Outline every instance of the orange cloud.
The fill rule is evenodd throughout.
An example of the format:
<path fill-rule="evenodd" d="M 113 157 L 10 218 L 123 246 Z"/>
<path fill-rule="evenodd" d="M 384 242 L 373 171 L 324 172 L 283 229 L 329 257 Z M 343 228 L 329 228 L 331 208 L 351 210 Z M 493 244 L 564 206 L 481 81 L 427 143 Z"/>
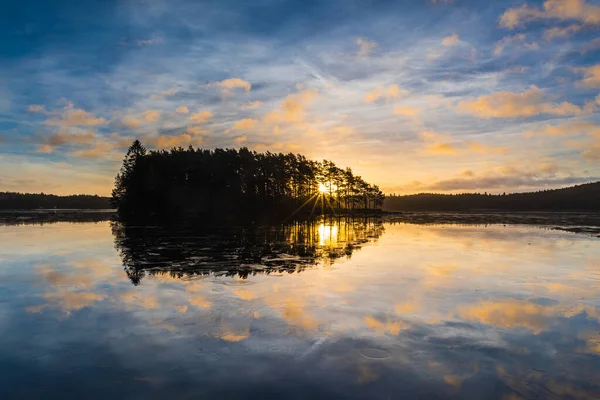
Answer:
<path fill-rule="evenodd" d="M 476 153 L 491 154 L 497 154 L 502 155 L 508 153 L 508 149 L 503 147 L 493 147 L 484 145 L 473 141 L 469 141 L 471 142 L 467 142 L 469 150 Z"/>
<path fill-rule="evenodd" d="M 73 104 L 69 104 L 58 117 L 48 119 L 44 123 L 45 125 L 52 126 L 70 127 L 77 126 L 93 126 L 106 124 L 108 122 L 105 118 L 98 117 L 93 114 L 82 109 L 73 108 Z"/>
<path fill-rule="evenodd" d="M 451 143 L 440 142 L 436 142 L 426 146 L 424 153 L 428 155 L 455 155 L 459 153 L 459 149 Z"/>
<path fill-rule="evenodd" d="M 137 128 L 141 126 L 143 122 L 139 119 L 135 117 L 128 115 L 121 119 L 121 124 L 127 128 L 132 129 L 133 129 Z"/>
<path fill-rule="evenodd" d="M 234 139 L 234 142 L 237 144 L 241 144 L 246 142 L 247 140 L 247 136 L 245 135 L 241 136 L 240 136 Z"/>
<path fill-rule="evenodd" d="M 206 134 L 207 131 L 206 130 L 201 128 L 198 126 L 188 126 L 185 132 L 193 136 L 197 136 L 201 135 Z"/>
<path fill-rule="evenodd" d="M 201 123 L 205 122 L 212 117 L 213 117 L 213 113 L 209 111 L 200 111 L 198 112 L 190 115 L 189 118 L 192 121 L 196 123 Z"/>
<path fill-rule="evenodd" d="M 458 103 L 457 108 L 460 113 L 473 115 L 482 118 L 509 118 L 528 117 L 543 114 L 550 114 L 563 116 L 576 115 L 581 115 L 591 112 L 591 107 L 587 106 L 583 108 L 568 102 L 556 103 L 546 102 L 543 90 L 534 86 L 523 92 L 508 92 L 504 91 L 479 97 L 475 99 L 462 101 Z"/>
<path fill-rule="evenodd" d="M 414 117 L 418 116 L 422 113 L 422 109 L 414 107 L 406 106 L 396 106 L 394 109 L 394 113 L 397 115 L 407 117 Z"/>
<path fill-rule="evenodd" d="M 236 122 L 233 126 L 232 130 L 245 130 L 254 128 L 257 124 L 258 120 L 253 119 L 249 118 L 246 118 Z"/>
<path fill-rule="evenodd" d="M 371 51 L 377 47 L 377 43 L 373 41 L 370 41 L 364 38 L 356 38 L 356 43 L 359 48 L 358 52 L 358 56 L 365 56 L 369 55 Z"/>
<path fill-rule="evenodd" d="M 242 110 L 255 109 L 261 106 L 263 102 L 259 101 L 253 101 L 246 104 L 241 107 Z"/>
<path fill-rule="evenodd" d="M 453 35 L 443 38 L 442 43 L 443 46 L 450 47 L 454 46 L 460 43 L 460 39 L 458 35 L 459 34 L 454 33 Z"/>
<path fill-rule="evenodd" d="M 580 24 L 573 24 L 566 27 L 555 27 L 548 29 L 544 31 L 544 37 L 546 41 L 551 41 L 555 38 L 565 37 L 573 34 L 580 31 L 584 27 Z"/>
<path fill-rule="evenodd" d="M 92 159 L 95 158 L 99 158 L 105 156 L 113 150 L 113 146 L 109 143 L 102 141 L 98 141 L 93 147 L 86 149 L 76 151 L 72 153 L 74 156 L 82 158 L 88 158 Z"/>
<path fill-rule="evenodd" d="M 39 105 L 33 104 L 28 106 L 28 111 L 34 113 L 48 113 L 43 105 Z"/>
<path fill-rule="evenodd" d="M 299 123 L 304 121 L 306 109 L 318 96 L 318 92 L 311 90 L 304 90 L 304 91 L 288 95 L 282 102 L 277 109 L 263 116 L 263 122 L 275 124 L 278 123 Z"/>
<path fill-rule="evenodd" d="M 573 20 L 578 21 L 584 24 L 595 25 L 600 24 L 600 6 L 590 4 L 585 0 L 548 0 L 544 2 L 542 9 L 538 8 L 532 8 L 525 4 L 521 7 L 508 9 L 500 18 L 499 22 L 501 26 L 509 29 L 513 29 L 524 26 L 528 22 L 547 19 L 568 20 Z"/>
<path fill-rule="evenodd" d="M 231 89 L 242 88 L 246 92 L 250 91 L 252 85 L 248 82 L 242 79 L 238 78 L 231 78 L 218 82 L 214 82 L 209 84 L 208 86 L 213 87 L 219 87 L 223 89 L 224 93 L 229 93 Z"/>
<path fill-rule="evenodd" d="M 576 68 L 576 71 L 581 73 L 583 75 L 583 79 L 577 83 L 583 87 L 592 88 L 596 88 L 600 87 L 600 64 L 598 64 L 590 67 L 580 68 Z"/>
<path fill-rule="evenodd" d="M 400 89 L 397 84 L 392 84 L 386 88 L 380 87 L 375 88 L 367 93 L 364 97 L 364 102 L 368 103 L 372 103 L 385 96 L 386 100 L 397 99 L 401 97 L 406 96 L 410 93 L 409 91 Z"/>
<path fill-rule="evenodd" d="M 539 135 L 567 135 L 583 133 L 600 135 L 600 126 L 590 122 L 577 122 L 573 123 L 564 124 L 556 125 L 551 125 L 547 124 L 535 130 L 529 130 L 524 133 L 528 136 Z"/>
<path fill-rule="evenodd" d="M 189 112 L 189 110 L 187 106 L 181 106 L 176 109 L 176 113 L 181 114 L 188 114 Z"/>
<path fill-rule="evenodd" d="M 505 48 L 509 46 L 519 46 L 531 50 L 535 50 L 539 49 L 539 44 L 536 42 L 531 42 L 527 43 L 525 42 L 526 36 L 523 34 L 516 34 L 518 35 L 508 36 L 503 38 L 497 42 L 494 50 L 494 54 L 498 55 L 502 54 Z"/>
<path fill-rule="evenodd" d="M 144 119 L 149 122 L 155 122 L 159 119 L 161 114 L 160 111 L 154 110 L 148 110 L 143 113 L 143 115 Z"/>
<path fill-rule="evenodd" d="M 145 139 L 149 146 L 160 149 L 163 148 L 184 147 L 190 144 L 200 144 L 202 140 L 200 137 L 193 137 L 187 133 L 174 136 L 163 135 L 155 138 Z"/>

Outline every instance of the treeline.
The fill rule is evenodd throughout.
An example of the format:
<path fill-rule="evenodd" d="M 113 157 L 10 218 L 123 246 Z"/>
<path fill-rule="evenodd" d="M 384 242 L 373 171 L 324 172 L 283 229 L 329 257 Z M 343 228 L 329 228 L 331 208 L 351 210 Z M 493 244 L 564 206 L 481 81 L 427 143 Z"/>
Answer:
<path fill-rule="evenodd" d="M 330 161 L 316 162 L 298 154 L 258 153 L 245 148 L 236 149 L 214 149 L 174 148 L 170 150 L 147 151 L 137 139 L 129 149 L 116 179 L 111 202 L 118 210 L 120 216 L 125 218 L 176 217 L 234 218 L 247 217 L 254 219 L 258 216 L 265 215 L 279 218 L 291 215 L 378 209 L 382 207 L 384 196 L 377 186 L 369 184 L 360 177 L 353 174 L 351 168 L 341 169 Z"/>
<path fill-rule="evenodd" d="M 60 196 L 41 193 L 37 194 L 10 192 L 0 192 L 0 210 L 23 210 L 46 209 L 108 209 L 111 207 L 110 202 L 110 198 L 93 195 L 78 195 Z"/>
<path fill-rule="evenodd" d="M 458 211 L 481 210 L 534 211 L 577 211 L 581 210 L 594 211 L 600 211 L 600 181 L 566 188 L 524 193 L 519 193 L 495 195 L 485 193 L 443 194 L 434 194 L 426 193 L 402 196 L 391 195 L 385 198 L 384 209 L 390 211 Z"/>

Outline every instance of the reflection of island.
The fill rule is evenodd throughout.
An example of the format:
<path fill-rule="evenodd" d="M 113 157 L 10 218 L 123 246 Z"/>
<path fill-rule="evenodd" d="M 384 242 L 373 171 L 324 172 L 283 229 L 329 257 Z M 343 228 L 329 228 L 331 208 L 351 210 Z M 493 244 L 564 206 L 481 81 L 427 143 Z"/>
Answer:
<path fill-rule="evenodd" d="M 124 268 L 133 284 L 137 285 L 146 274 L 163 274 L 168 272 L 171 276 L 180 277 L 191 275 L 216 273 L 244 277 L 254 273 L 291 272 L 300 271 L 309 266 L 321 263 L 330 263 L 341 257 L 350 257 L 352 252 L 368 241 L 377 239 L 384 231 L 383 223 L 380 218 L 372 217 L 353 218 L 343 217 L 326 217 L 316 220 L 290 223 L 285 225 L 244 228 L 219 227 L 212 229 L 196 227 L 144 227 L 113 223 L 112 229 L 116 246 L 122 258 Z"/>

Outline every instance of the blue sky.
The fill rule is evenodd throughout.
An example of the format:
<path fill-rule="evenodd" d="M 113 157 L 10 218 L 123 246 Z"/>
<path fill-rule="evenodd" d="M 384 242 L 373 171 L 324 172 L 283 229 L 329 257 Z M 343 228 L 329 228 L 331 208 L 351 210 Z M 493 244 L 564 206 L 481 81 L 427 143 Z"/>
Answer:
<path fill-rule="evenodd" d="M 486 191 L 490 192 L 523 191 L 600 180 L 600 2 L 585 0 L 509 1 L 365 1 L 343 0 L 314 1 L 106 1 L 12 1 L 0 18 L 0 190 L 36 192 L 109 194 L 125 150 L 135 137 L 151 149 L 193 145 L 208 148 L 245 146 L 260 151 L 300 152 L 317 159 L 329 159 L 341 166 L 348 166 L 389 193 Z"/>

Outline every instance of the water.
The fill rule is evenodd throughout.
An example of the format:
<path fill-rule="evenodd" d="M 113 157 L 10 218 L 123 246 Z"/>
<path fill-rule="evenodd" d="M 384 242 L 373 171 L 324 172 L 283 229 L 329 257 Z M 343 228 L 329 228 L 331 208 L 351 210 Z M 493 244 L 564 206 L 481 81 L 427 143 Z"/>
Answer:
<path fill-rule="evenodd" d="M 246 229 L 166 229 L 118 226 L 107 222 L 0 225 L 0 398 L 129 398 L 258 398 L 507 399 L 600 399 L 600 239 L 586 235 L 522 225 L 433 225 L 391 224 L 372 219 L 351 221 L 339 219 L 281 227 Z"/>

